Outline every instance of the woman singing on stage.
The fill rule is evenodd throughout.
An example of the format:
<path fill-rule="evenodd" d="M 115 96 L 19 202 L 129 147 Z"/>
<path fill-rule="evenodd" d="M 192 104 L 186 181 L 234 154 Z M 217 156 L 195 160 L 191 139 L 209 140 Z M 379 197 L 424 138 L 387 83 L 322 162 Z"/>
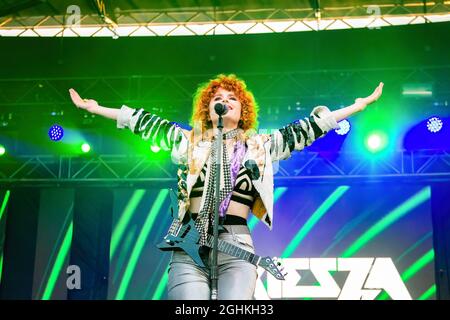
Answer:
<path fill-rule="evenodd" d="M 128 128 L 134 133 L 166 150 L 171 150 L 172 160 L 178 163 L 178 216 L 173 221 L 179 223 L 190 217 L 195 220 L 195 224 L 200 234 L 200 245 L 205 245 L 212 226 L 214 214 L 214 202 L 218 196 L 219 204 L 219 220 L 227 232 L 220 233 L 219 238 L 254 253 L 254 246 L 247 222 L 250 211 L 271 230 L 273 222 L 273 162 L 288 159 L 294 150 L 301 150 L 333 129 L 338 128 L 338 122 L 364 109 L 382 95 L 382 82 L 369 97 L 356 99 L 352 105 L 333 111 L 324 106 L 316 106 L 309 116 L 289 124 L 270 134 L 257 134 L 255 130 L 257 121 L 257 105 L 252 94 L 247 88 L 245 82 L 234 75 L 226 75 L 222 74 L 199 87 L 193 101 L 192 130 L 184 130 L 174 123 L 161 118 L 142 109 L 134 109 L 124 105 L 119 109 L 103 107 L 94 100 L 81 98 L 74 89 L 69 90 L 72 101 L 76 106 L 89 112 L 115 120 L 118 128 Z M 183 251 L 174 251 L 170 262 L 168 286 L 168 298 L 176 300 L 210 300 L 210 268 L 198 266 L 190 256 Z M 218 252 L 218 300 L 244 300 L 253 298 L 257 277 L 256 266 L 249 262 Z M 215 195 L 214 183 L 215 169 L 215 141 L 218 118 L 214 108 L 217 103 L 224 105 L 229 110 L 223 117 L 223 145 L 220 188 L 219 196 Z M 211 258 L 211 252 L 205 256 L 207 261 Z"/>

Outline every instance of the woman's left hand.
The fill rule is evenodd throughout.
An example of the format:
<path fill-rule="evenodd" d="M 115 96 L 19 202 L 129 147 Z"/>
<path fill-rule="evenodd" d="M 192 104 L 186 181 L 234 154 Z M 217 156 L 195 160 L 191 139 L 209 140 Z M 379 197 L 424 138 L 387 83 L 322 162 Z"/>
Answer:
<path fill-rule="evenodd" d="M 382 93 L 382 91 L 384 84 L 385 83 L 381 82 L 380 83 L 377 87 L 372 94 L 364 98 L 357 98 L 355 101 L 355 105 L 359 106 L 358 107 L 358 110 L 361 111 L 363 110 L 369 105 L 377 100 L 378 100 Z"/>

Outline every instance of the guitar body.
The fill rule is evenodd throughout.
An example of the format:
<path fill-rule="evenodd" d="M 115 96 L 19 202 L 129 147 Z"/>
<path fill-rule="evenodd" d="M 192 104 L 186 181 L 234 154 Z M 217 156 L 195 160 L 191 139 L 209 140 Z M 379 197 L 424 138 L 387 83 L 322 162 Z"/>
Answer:
<path fill-rule="evenodd" d="M 170 232 L 165 236 L 163 241 L 159 244 L 157 246 L 160 250 L 165 251 L 177 251 L 182 250 L 186 253 L 193 259 L 195 263 L 201 267 L 205 267 L 205 264 L 202 259 L 200 253 L 201 246 L 198 244 L 200 239 L 200 234 L 196 228 L 193 220 L 189 218 L 189 221 L 182 225 L 177 235 L 171 234 Z"/>

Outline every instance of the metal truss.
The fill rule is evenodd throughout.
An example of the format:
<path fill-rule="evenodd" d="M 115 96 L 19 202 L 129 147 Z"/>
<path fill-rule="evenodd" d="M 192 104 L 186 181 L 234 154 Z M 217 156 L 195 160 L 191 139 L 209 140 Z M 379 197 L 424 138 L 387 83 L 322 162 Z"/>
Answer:
<path fill-rule="evenodd" d="M 379 1 L 379 5 L 366 2 L 347 4 L 340 1 L 328 4 L 323 0 L 321 7 L 306 6 L 283 8 L 272 7 L 227 9 L 210 7 L 201 7 L 197 9 L 172 8 L 150 9 L 122 9 L 108 10 L 102 9 L 97 12 L 85 12 L 83 7 L 68 5 L 64 13 L 45 16 L 23 16 L 13 15 L 0 18 L 0 36 L 25 37 L 108 37 L 114 38 L 140 36 L 186 36 L 294 32 L 362 28 L 377 28 L 392 26 L 450 21 L 450 1 L 435 1 L 431 2 L 407 1 Z"/>
<path fill-rule="evenodd" d="M 121 187 L 176 187 L 176 166 L 167 159 L 165 161 L 152 159 L 151 156 L 138 155 L 134 156 L 112 155 L 86 156 L 82 157 L 77 156 L 32 155 L 13 158 L 0 158 L 0 187 L 4 188 L 17 187 L 59 187 L 78 186 Z M 292 158 L 275 164 L 275 184 L 281 186 L 287 186 L 299 183 L 318 183 L 325 184 L 348 183 L 400 182 L 417 183 L 432 183 L 445 181 L 450 182 L 450 153 L 446 151 L 427 150 L 429 151 L 399 151 L 387 158 L 369 158 L 361 154 L 341 153 L 320 153 L 304 151 L 296 153 Z"/>
<path fill-rule="evenodd" d="M 116 107 L 126 104 L 135 107 L 149 108 L 150 111 L 177 121 L 184 121 L 192 102 L 192 94 L 198 84 L 210 78 L 211 74 L 184 74 L 182 75 L 157 75 L 151 76 L 133 75 L 125 77 L 75 77 L 12 79 L 0 79 L 0 126 L 14 127 L 14 123 L 19 121 L 19 117 L 70 116 L 74 119 L 80 116 L 80 121 L 93 121 L 89 115 L 81 113 L 73 107 L 67 93 L 69 88 L 76 88 L 82 97 L 94 99 L 105 106 Z M 282 116 L 292 112 L 305 111 L 318 104 L 329 105 L 332 109 L 353 103 L 355 97 L 347 94 L 359 91 L 360 95 L 369 94 L 368 90 L 388 73 L 391 80 L 397 83 L 433 83 L 433 103 L 447 100 L 450 95 L 450 85 L 449 81 L 450 65 L 445 66 L 432 67 L 326 70 L 256 73 L 243 73 L 238 75 L 247 81 L 261 106 L 260 118 L 270 118 L 274 121 L 283 121 Z M 424 102 L 412 100 L 408 102 L 408 106 Z"/>
<path fill-rule="evenodd" d="M 32 155 L 28 156 L 20 156 L 13 158 L 1 159 L 2 165 L 0 171 L 0 184 L 4 186 L 42 186 L 55 187 L 72 185 L 107 186 L 141 186 L 170 185 L 175 183 L 176 166 L 168 161 L 156 161 L 147 156 L 100 155 L 94 156 L 73 156 Z"/>
<path fill-rule="evenodd" d="M 294 184 L 299 180 L 303 182 L 331 183 L 359 183 L 386 182 L 390 181 L 416 183 L 428 183 L 444 181 L 450 181 L 450 153 L 442 150 L 420 150 L 416 151 L 400 151 L 384 156 L 373 155 L 369 156 L 358 153 L 341 152 L 337 153 L 315 152 L 299 152 L 287 161 L 282 162 L 276 176 L 276 181 L 280 184 Z"/>

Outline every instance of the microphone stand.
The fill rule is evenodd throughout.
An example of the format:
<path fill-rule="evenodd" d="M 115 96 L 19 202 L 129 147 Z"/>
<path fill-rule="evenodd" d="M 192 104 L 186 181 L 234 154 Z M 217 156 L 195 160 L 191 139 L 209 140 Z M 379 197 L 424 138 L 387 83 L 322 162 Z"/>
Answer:
<path fill-rule="evenodd" d="M 219 198 L 220 186 L 221 168 L 223 141 L 222 129 L 223 131 L 223 121 L 222 116 L 220 113 L 219 115 L 217 127 L 218 131 L 217 144 L 217 157 L 215 160 L 216 173 L 215 180 L 215 204 L 214 213 L 213 236 L 212 255 L 212 259 L 210 267 L 211 275 L 211 300 L 218 300 L 218 268 L 217 264 L 218 256 L 218 235 L 219 213 L 219 205 L 220 207 Z"/>

